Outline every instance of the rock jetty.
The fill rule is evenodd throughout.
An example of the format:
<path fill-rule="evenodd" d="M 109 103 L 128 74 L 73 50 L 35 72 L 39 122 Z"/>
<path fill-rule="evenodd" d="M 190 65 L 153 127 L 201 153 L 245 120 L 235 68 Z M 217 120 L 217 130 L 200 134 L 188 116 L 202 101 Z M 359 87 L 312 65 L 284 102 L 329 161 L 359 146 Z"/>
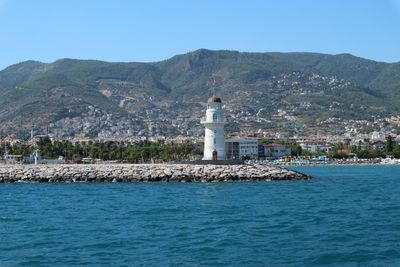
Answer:
<path fill-rule="evenodd" d="M 12 183 L 16 182 L 37 183 L 64 183 L 87 182 L 242 182 L 263 181 L 286 180 L 309 180 L 311 177 L 295 171 L 283 168 L 260 165 L 202 165 L 180 164 L 116 164 L 114 165 L 11 165 L 0 165 L 0 183 Z"/>

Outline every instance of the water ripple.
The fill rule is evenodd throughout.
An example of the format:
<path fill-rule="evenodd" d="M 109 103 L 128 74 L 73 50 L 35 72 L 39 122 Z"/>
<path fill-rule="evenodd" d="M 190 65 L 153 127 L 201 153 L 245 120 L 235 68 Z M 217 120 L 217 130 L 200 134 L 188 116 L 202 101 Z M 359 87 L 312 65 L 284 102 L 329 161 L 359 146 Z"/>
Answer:
<path fill-rule="evenodd" d="M 400 167 L 375 167 L 312 167 L 299 170 L 317 177 L 311 181 L 264 183 L 200 184 L 9 184 L 0 185 L 0 266 L 400 266 Z"/>

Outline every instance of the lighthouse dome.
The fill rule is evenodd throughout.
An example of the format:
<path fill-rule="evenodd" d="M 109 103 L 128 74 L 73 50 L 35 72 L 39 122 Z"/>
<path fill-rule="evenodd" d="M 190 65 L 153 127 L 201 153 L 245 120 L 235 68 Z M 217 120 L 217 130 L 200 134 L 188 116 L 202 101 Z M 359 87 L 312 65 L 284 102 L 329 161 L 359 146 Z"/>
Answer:
<path fill-rule="evenodd" d="M 208 103 L 222 103 L 221 99 L 219 97 L 213 96 L 208 99 Z"/>

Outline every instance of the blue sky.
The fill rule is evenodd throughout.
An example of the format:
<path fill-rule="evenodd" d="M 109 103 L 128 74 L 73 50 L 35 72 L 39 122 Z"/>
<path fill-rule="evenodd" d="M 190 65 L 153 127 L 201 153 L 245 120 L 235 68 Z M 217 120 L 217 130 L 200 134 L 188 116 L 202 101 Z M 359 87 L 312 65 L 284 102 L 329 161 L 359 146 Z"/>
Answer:
<path fill-rule="evenodd" d="M 393 62 L 400 61 L 400 0 L 196 0 L 61 0 L 0 0 L 0 68 L 29 59 L 50 62 L 60 58 L 96 59 L 110 61 L 157 61 L 201 48 L 259 52 L 278 51 L 284 52 L 295 51 L 319 52 L 332 54 L 347 53 L 380 61 Z"/>

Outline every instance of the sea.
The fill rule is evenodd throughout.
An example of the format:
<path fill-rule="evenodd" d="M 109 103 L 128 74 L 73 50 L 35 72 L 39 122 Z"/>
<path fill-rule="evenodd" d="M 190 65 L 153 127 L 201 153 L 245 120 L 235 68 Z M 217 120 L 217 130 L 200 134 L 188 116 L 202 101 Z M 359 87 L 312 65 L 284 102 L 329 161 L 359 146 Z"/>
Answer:
<path fill-rule="evenodd" d="M 294 169 L 313 176 L 313 180 L 245 183 L 204 183 L 70 184 L 0 184 L 0 266 L 258 266 L 400 266 L 400 166 L 321 166 L 317 167 L 298 167 Z"/>

